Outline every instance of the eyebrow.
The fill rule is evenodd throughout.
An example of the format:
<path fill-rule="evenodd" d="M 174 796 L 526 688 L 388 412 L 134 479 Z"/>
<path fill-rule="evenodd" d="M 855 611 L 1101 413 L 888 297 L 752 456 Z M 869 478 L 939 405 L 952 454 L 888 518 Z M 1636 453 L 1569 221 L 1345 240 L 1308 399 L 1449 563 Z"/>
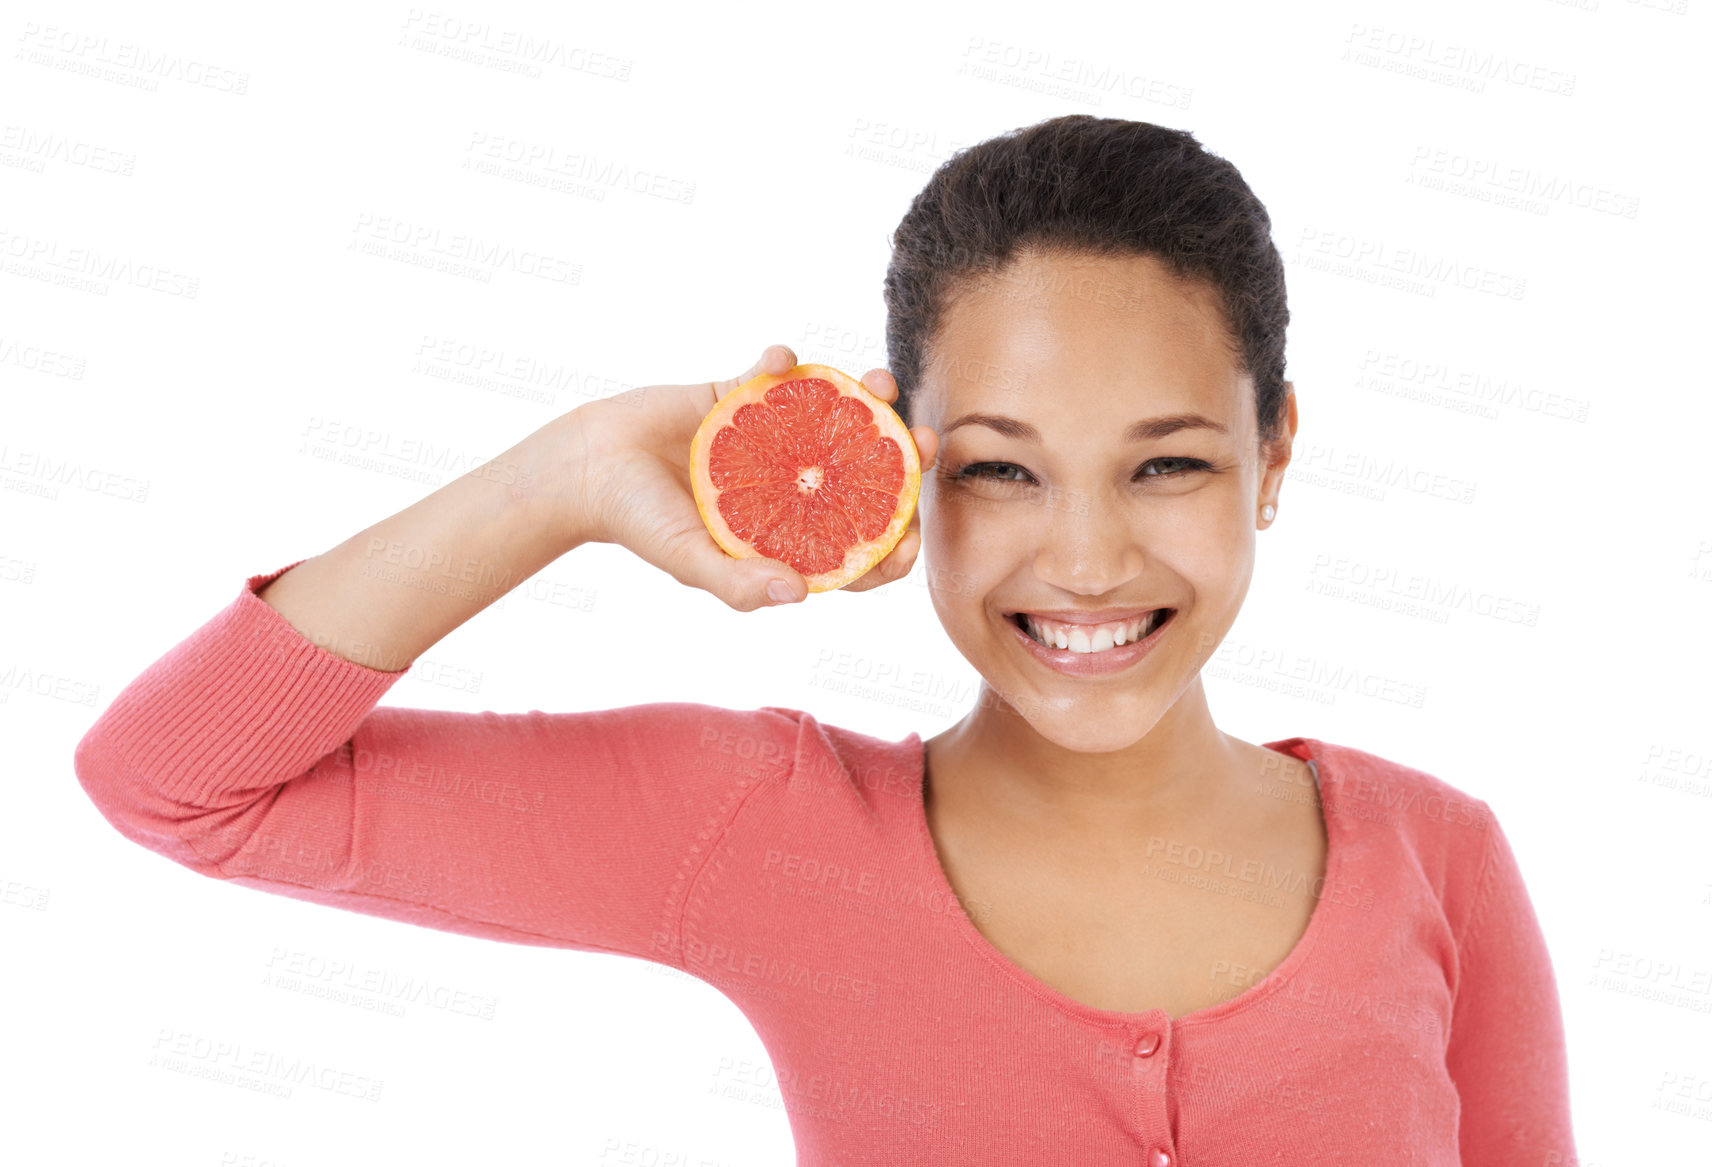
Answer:
<path fill-rule="evenodd" d="M 1203 428 L 1223 434 L 1228 433 L 1228 426 L 1197 413 L 1186 412 L 1147 418 L 1133 423 L 1123 433 L 1124 442 L 1135 443 L 1161 439 L 1183 430 Z M 972 424 L 984 426 L 1006 436 L 1036 444 L 1043 442 L 1041 432 L 1029 423 L 1001 415 L 974 412 L 962 415 L 939 431 L 942 438 L 961 426 Z"/>

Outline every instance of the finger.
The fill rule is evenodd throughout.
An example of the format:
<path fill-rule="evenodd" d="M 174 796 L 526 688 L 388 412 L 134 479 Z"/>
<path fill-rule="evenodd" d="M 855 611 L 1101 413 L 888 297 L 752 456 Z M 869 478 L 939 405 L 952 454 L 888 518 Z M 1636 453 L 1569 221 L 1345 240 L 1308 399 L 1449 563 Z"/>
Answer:
<path fill-rule="evenodd" d="M 802 601 L 808 594 L 807 582 L 797 571 L 779 560 L 761 557 L 736 558 L 726 554 L 699 523 L 697 528 L 687 530 L 666 549 L 666 567 L 679 582 L 710 592 L 735 610 L 747 612 L 777 604 Z M 780 601 L 769 595 L 768 584 L 781 579 L 790 590 L 791 599 Z"/>
<path fill-rule="evenodd" d="M 919 529 L 912 516 L 912 524 L 890 553 L 867 572 L 840 590 L 847 591 L 866 591 L 903 578 L 908 575 L 913 568 L 921 547 L 921 537 Z"/>
<path fill-rule="evenodd" d="M 782 344 L 768 346 L 754 365 L 747 371 L 726 381 L 716 383 L 721 396 L 762 374 L 781 375 L 797 365 L 797 357 L 792 349 Z"/>
<path fill-rule="evenodd" d="M 937 454 L 938 438 L 936 432 L 929 426 L 918 426 L 910 429 L 910 434 L 915 440 L 922 468 L 924 472 L 933 465 Z"/>
<path fill-rule="evenodd" d="M 887 403 L 895 403 L 898 395 L 898 387 L 894 375 L 888 370 L 883 367 L 872 369 L 861 377 L 861 382 L 868 391 Z"/>
<path fill-rule="evenodd" d="M 797 356 L 788 345 L 769 345 L 748 377 L 766 373 L 781 375 L 793 368 L 799 363 Z"/>
<path fill-rule="evenodd" d="M 798 361 L 795 352 L 786 345 L 771 345 L 766 348 L 755 364 L 742 374 L 720 381 L 711 381 L 700 386 L 700 390 L 709 396 L 700 403 L 703 414 L 730 392 L 762 374 L 781 375 L 797 365 Z"/>

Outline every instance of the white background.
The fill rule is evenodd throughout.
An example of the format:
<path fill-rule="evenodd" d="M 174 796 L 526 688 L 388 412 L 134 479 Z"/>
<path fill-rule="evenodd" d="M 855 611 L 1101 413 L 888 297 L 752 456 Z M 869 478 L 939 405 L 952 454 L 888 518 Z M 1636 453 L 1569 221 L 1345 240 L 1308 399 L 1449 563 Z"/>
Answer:
<path fill-rule="evenodd" d="M 933 167 L 960 146 L 1058 113 L 1087 112 L 1183 127 L 1238 166 L 1270 210 L 1291 281 L 1288 368 L 1301 402 L 1297 454 L 1245 608 L 1207 681 L 1220 727 L 1253 742 L 1309 735 L 1407 763 L 1491 803 L 1515 846 L 1560 978 L 1582 1165 L 1706 1163 L 1712 1149 L 1712 727 L 1707 716 L 1712 527 L 1706 476 L 1704 82 L 1707 0 L 1171 6 L 1129 0 L 1075 13 L 1032 4 L 786 6 L 736 22 L 721 6 L 561 5 L 8 5 L 0 80 L 0 726 L 8 751 L 0 829 L 0 1098 L 8 1160 L 84 1164 L 791 1163 L 790 1133 L 774 1087 L 737 1102 L 713 1092 L 722 1081 L 769 1082 L 765 1051 L 735 1006 L 709 986 L 638 960 L 476 941 L 231 887 L 170 864 L 118 836 L 82 794 L 71 768 L 73 745 L 121 687 L 235 596 L 243 578 L 325 550 L 446 481 L 392 451 L 423 442 L 483 461 L 577 403 L 630 386 L 727 378 L 776 341 L 855 374 L 885 363 L 881 287 L 890 231 Z M 978 679 L 938 628 L 923 580 L 741 615 L 606 544 L 581 548 L 435 646 L 386 703 L 459 710 L 581 709 L 672 699 L 795 707 L 887 739 L 938 732 L 963 714 Z M 299 1054 L 385 1082 L 378 1103 L 304 1087 L 286 1101 L 148 1065 L 164 1030 Z M 292 960 L 433 980 L 496 1002 L 491 1020 L 418 1004 L 399 1017 L 263 983 Z M 501 268 L 478 280 L 363 251 L 365 229 L 386 220 L 425 233 L 418 260 L 460 235 L 556 257 L 559 280 Z M 561 370 L 557 388 L 447 377 L 484 351 Z M 1294 669 L 1375 679 L 1424 696 L 1418 707 L 1326 683 L 1303 696 L 1271 687 Z M 1412 257 L 1472 276 L 1390 287 L 1375 278 Z M 537 67 L 510 47 L 526 36 L 559 62 Z M 507 165 L 505 153 L 540 148 L 558 164 Z M 382 451 L 370 465 L 339 461 L 349 441 Z"/>

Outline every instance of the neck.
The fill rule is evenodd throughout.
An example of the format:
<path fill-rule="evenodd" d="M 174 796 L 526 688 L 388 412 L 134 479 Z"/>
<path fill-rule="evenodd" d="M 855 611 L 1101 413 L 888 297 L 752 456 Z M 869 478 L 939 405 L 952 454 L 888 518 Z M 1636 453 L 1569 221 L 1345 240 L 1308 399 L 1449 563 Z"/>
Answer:
<path fill-rule="evenodd" d="M 955 725 L 927 742 L 931 798 L 979 800 L 986 809 L 1038 825 L 1058 824 L 1085 834 L 1131 833 L 1139 829 L 1156 829 L 1160 823 L 1195 822 L 1235 796 L 1231 775 L 1242 772 L 1243 746 L 1214 726 L 1199 676 L 1145 736 L 1120 750 L 1098 753 L 1070 750 L 1041 735 L 1023 716 L 984 685 L 976 708 Z"/>

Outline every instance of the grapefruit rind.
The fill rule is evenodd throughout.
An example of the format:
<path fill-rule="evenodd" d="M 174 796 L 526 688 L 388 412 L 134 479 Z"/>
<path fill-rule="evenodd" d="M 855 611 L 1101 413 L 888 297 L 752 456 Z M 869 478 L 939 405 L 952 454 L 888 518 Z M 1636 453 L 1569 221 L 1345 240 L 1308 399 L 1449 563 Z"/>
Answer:
<path fill-rule="evenodd" d="M 905 535 L 919 498 L 921 470 L 919 455 L 912 436 L 891 406 L 871 393 L 859 381 L 828 365 L 800 364 L 782 374 L 762 374 L 738 386 L 722 397 L 702 420 L 692 440 L 690 455 L 691 482 L 698 511 L 713 540 L 733 558 L 759 557 L 759 553 L 728 527 L 716 504 L 720 493 L 706 473 L 709 443 L 742 406 L 761 401 L 767 391 L 777 385 L 806 378 L 821 378 L 867 405 L 882 436 L 892 439 L 903 454 L 904 484 L 898 495 L 898 506 L 888 526 L 875 538 L 850 546 L 840 567 L 803 577 L 810 592 L 834 591 L 857 579 L 881 561 Z"/>

